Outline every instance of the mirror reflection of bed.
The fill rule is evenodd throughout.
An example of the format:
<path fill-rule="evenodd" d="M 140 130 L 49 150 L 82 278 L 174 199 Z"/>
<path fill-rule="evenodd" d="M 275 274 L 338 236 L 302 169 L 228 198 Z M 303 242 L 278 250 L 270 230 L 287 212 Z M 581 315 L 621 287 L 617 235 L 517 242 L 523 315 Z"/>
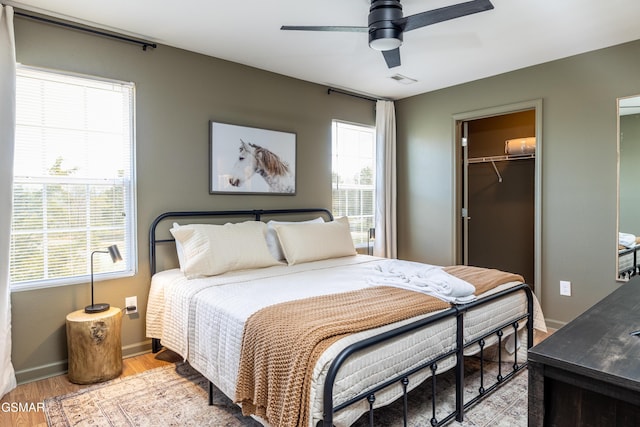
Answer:
<path fill-rule="evenodd" d="M 618 218 L 618 263 L 617 276 L 618 280 L 625 281 L 640 273 L 640 193 L 637 189 L 637 184 L 640 180 L 640 169 L 638 165 L 640 161 L 640 95 L 618 99 L 619 136 L 619 195 Z"/>

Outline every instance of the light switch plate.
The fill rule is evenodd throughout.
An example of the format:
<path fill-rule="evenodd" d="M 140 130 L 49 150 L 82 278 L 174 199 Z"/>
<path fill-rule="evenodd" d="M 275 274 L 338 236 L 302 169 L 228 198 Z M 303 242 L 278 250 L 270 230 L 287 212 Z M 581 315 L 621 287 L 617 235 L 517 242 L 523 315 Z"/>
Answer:
<path fill-rule="evenodd" d="M 560 281 L 560 295 L 567 296 L 571 296 L 571 282 L 569 281 Z"/>

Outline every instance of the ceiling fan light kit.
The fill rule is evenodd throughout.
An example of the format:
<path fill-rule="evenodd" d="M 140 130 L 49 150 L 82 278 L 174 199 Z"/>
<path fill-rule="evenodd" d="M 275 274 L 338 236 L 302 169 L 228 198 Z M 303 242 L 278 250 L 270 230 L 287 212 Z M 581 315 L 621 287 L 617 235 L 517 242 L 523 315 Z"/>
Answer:
<path fill-rule="evenodd" d="M 399 48 L 402 44 L 403 40 L 403 27 L 397 23 L 403 18 L 402 7 L 399 0 L 372 0 L 368 18 L 369 38 L 369 45 L 372 49 L 380 51 L 387 51 Z"/>
<path fill-rule="evenodd" d="M 368 27 L 340 26 L 282 26 L 280 30 L 321 31 L 362 32 L 369 31 L 369 46 L 375 50 L 381 51 L 388 67 L 393 68 L 401 65 L 399 48 L 403 42 L 403 32 L 412 30 L 445 21 L 489 10 L 494 8 L 490 0 L 474 0 L 443 7 L 405 17 L 403 15 L 400 0 L 372 0 L 368 18 Z"/>
<path fill-rule="evenodd" d="M 380 35 L 381 32 L 389 32 L 386 30 L 376 30 L 374 35 L 374 32 L 370 33 L 369 38 L 369 45 L 372 49 L 380 51 L 387 51 L 396 49 L 401 46 L 403 41 L 401 33 L 397 34 Z"/>

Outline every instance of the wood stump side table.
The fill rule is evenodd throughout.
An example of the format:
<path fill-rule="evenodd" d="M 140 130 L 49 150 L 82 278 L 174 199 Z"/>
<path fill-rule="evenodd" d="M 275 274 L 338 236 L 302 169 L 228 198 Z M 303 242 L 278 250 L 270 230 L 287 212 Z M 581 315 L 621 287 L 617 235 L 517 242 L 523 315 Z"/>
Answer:
<path fill-rule="evenodd" d="M 121 375 L 122 368 L 121 324 L 122 314 L 121 308 L 112 307 L 108 310 L 100 313 L 85 313 L 83 309 L 67 314 L 66 321 L 67 344 L 68 350 L 68 380 L 77 384 L 90 384 L 105 381 Z"/>

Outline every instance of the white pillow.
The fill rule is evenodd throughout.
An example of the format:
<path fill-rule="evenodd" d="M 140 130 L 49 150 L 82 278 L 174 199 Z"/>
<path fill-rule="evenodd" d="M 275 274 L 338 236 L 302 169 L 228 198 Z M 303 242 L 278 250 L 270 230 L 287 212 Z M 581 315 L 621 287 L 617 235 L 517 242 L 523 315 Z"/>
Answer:
<path fill-rule="evenodd" d="M 177 256 L 179 263 L 180 269 L 183 273 L 184 271 L 183 265 L 184 265 L 186 261 L 185 260 L 184 250 L 181 242 L 177 240 L 175 240 L 175 244 L 176 248 Z M 171 229 L 176 229 L 180 227 L 179 223 L 174 222 L 173 224 L 173 228 Z"/>
<path fill-rule="evenodd" d="M 280 260 L 286 260 L 276 232 L 274 225 L 279 224 L 294 224 L 317 223 L 324 223 L 324 219 L 321 217 L 319 217 L 314 219 L 305 221 L 294 222 L 290 221 L 278 221 L 272 220 L 267 223 L 267 228 L 266 241 L 270 252 L 275 259 Z"/>
<path fill-rule="evenodd" d="M 289 224 L 275 224 L 274 226 L 287 261 L 289 265 L 344 256 L 357 255 L 351 235 L 348 220 L 345 216 L 332 221 L 323 223 Z"/>
<path fill-rule="evenodd" d="M 265 238 L 266 232 L 266 224 L 258 221 L 247 221 L 242 223 L 229 223 L 222 225 L 196 224 L 181 226 L 176 225 L 170 230 L 176 241 L 181 269 L 189 279 L 216 275 L 229 271 L 265 267 L 279 264 L 279 261 L 272 257 L 267 247 Z"/>

